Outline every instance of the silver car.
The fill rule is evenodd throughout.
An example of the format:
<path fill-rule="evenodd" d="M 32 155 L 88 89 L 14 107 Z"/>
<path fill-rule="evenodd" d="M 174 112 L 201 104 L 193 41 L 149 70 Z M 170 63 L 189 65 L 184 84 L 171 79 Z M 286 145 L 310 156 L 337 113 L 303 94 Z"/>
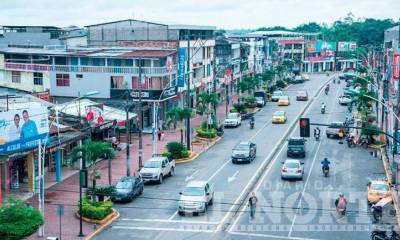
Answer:
<path fill-rule="evenodd" d="M 298 179 L 302 180 L 303 179 L 304 171 L 304 163 L 301 162 L 301 161 L 293 159 L 287 159 L 283 164 L 281 170 L 281 179 Z"/>

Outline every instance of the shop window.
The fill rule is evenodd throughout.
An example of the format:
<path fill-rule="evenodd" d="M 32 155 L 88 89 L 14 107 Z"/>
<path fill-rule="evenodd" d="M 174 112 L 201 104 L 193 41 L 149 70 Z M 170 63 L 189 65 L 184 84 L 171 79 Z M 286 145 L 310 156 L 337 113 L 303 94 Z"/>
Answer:
<path fill-rule="evenodd" d="M 66 86 L 70 86 L 70 81 L 69 74 L 56 74 L 56 86 L 64 87 Z"/>
<path fill-rule="evenodd" d="M 33 74 L 33 79 L 34 85 L 43 85 L 43 73 L 35 72 Z"/>
<path fill-rule="evenodd" d="M 12 82 L 15 83 L 21 83 L 21 72 L 16 71 L 12 71 Z"/>
<path fill-rule="evenodd" d="M 123 76 L 111 76 L 111 89 L 121 89 L 125 88 L 123 86 L 124 79 Z"/>

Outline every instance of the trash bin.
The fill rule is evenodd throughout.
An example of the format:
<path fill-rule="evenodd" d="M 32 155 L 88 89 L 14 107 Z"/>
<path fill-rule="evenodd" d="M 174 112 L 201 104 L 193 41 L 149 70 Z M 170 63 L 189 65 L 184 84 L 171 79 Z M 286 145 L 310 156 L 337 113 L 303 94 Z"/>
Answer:
<path fill-rule="evenodd" d="M 57 240 L 60 238 L 56 237 L 47 237 L 46 240 Z"/>

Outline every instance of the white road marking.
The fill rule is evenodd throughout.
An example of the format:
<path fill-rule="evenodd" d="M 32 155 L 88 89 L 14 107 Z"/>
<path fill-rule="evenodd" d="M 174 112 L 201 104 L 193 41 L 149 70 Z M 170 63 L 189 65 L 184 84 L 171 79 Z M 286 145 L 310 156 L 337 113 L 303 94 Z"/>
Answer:
<path fill-rule="evenodd" d="M 152 222 L 169 223 L 180 223 L 197 224 L 204 224 L 215 225 L 219 223 L 217 222 L 199 221 L 182 220 L 156 219 L 138 219 L 126 218 L 122 218 L 121 221 L 126 221 L 143 222 Z"/>
<path fill-rule="evenodd" d="M 258 192 L 259 189 L 261 185 L 264 181 L 267 176 L 274 165 L 276 161 L 284 149 L 286 149 L 287 141 L 282 147 L 280 150 L 272 160 L 265 172 L 256 186 L 254 190 L 254 192 Z M 247 204 L 244 204 L 242 207 L 241 211 L 239 211 L 239 215 L 235 220 L 228 230 L 228 232 L 232 232 L 234 230 L 233 229 L 240 219 L 242 215 L 246 212 Z M 303 113 L 303 115 L 307 115 L 311 109 L 315 102 L 313 101 L 310 105 L 308 109 Z M 317 99 L 318 99 L 322 93 L 324 91 L 320 91 L 320 93 L 314 98 Z M 295 128 L 291 131 L 293 131 L 297 128 Z M 296 117 L 297 118 L 299 115 Z"/>
<path fill-rule="evenodd" d="M 229 183 L 235 180 L 237 175 L 238 175 L 239 171 L 240 170 L 236 171 L 231 177 L 228 177 L 228 183 Z"/>
<path fill-rule="evenodd" d="M 139 230 L 150 231 L 163 231 L 182 232 L 197 232 L 213 233 L 214 231 L 215 230 L 203 229 L 192 229 L 186 228 L 188 229 L 182 228 L 168 228 L 150 227 L 146 227 L 128 226 L 112 226 L 112 228 L 119 229 Z"/>
<path fill-rule="evenodd" d="M 319 240 L 317 239 L 306 238 L 296 237 L 291 237 L 275 235 L 263 234 L 252 233 L 236 232 L 229 232 L 229 234 L 236 235 L 246 236 L 261 237 L 277 239 L 290 240 Z"/>
<path fill-rule="evenodd" d="M 194 175 L 199 171 L 198 170 L 194 171 L 189 177 L 188 175 L 185 179 L 185 182 L 187 182 L 193 179 L 194 179 Z"/>
<path fill-rule="evenodd" d="M 292 220 L 292 222 L 288 235 L 288 237 L 291 237 L 291 233 L 292 235 L 294 225 L 301 206 L 303 197 L 309 181 L 315 162 L 316 159 L 321 145 L 322 141 L 319 141 L 318 144 L 312 163 L 305 183 L 302 191 L 300 197 L 300 199 L 297 205 L 297 209 L 294 216 Z M 332 114 L 331 113 L 328 117 L 327 122 L 329 123 L 332 116 Z M 340 88 L 339 88 L 336 93 L 335 100 L 338 97 Z M 334 101 L 331 105 L 331 109 L 333 109 L 334 105 L 335 103 L 336 105 L 336 101 Z M 322 134 L 323 135 L 325 134 L 326 130 L 326 128 L 325 128 Z"/>
<path fill-rule="evenodd" d="M 178 213 L 178 211 L 174 211 L 176 212 L 168 218 L 168 220 L 172 220 Z"/>

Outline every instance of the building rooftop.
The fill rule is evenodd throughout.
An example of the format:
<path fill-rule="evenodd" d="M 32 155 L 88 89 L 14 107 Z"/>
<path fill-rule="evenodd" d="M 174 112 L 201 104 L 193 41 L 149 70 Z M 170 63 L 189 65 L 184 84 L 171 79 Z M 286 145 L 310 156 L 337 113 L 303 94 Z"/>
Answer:
<path fill-rule="evenodd" d="M 139 22 L 152 24 L 161 25 L 167 26 L 167 25 L 159 23 L 152 22 L 140 20 L 130 19 L 125 19 L 121 20 L 113 21 L 108 22 L 100 23 L 89 25 L 84 26 L 87 27 L 91 27 L 104 25 L 117 23 L 124 22 Z"/>
<path fill-rule="evenodd" d="M 210 30 L 215 31 L 216 29 L 216 27 L 214 26 L 209 26 L 191 25 L 187 25 L 181 24 L 177 25 L 173 24 L 175 25 L 169 25 L 169 29 L 174 30 Z"/>
<path fill-rule="evenodd" d="M 273 31 L 257 31 L 249 33 L 251 35 L 255 35 L 272 36 L 280 35 L 289 36 L 298 36 L 315 35 L 319 35 L 319 33 L 306 33 L 296 32 L 280 30 L 275 30 Z"/>

